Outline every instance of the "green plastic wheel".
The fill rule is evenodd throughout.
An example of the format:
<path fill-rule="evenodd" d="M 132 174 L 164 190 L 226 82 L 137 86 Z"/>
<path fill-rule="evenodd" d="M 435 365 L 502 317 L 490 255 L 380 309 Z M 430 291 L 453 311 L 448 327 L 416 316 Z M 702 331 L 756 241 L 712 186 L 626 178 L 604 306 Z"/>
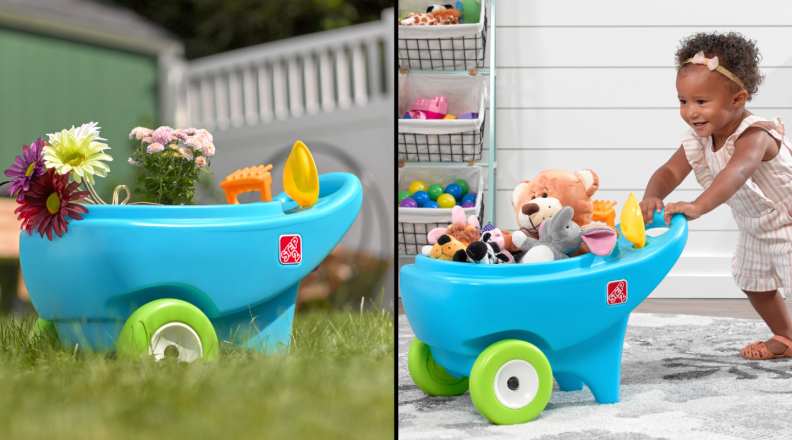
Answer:
<path fill-rule="evenodd" d="M 47 335 L 57 339 L 58 335 L 57 327 L 54 322 L 38 318 L 37 322 L 34 325 L 32 335 Z"/>
<path fill-rule="evenodd" d="M 136 360 L 146 356 L 152 356 L 158 361 L 168 357 L 183 362 L 190 362 L 200 359 L 211 360 L 218 355 L 218 342 L 216 333 L 210 321 L 198 308 L 187 302 L 175 299 L 160 299 L 146 304 L 135 311 L 125 323 L 120 334 L 117 349 L 118 358 L 132 359 Z"/>
<path fill-rule="evenodd" d="M 503 425 L 525 423 L 531 421 L 540 414 L 548 403 L 552 391 L 553 379 L 550 364 L 542 352 L 532 344 L 518 340 L 503 340 L 491 345 L 479 355 L 472 369 L 470 379 L 470 392 L 472 401 L 479 412 L 491 422 Z"/>
<path fill-rule="evenodd" d="M 409 372 L 413 380 L 419 388 L 428 394 L 434 396 L 453 396 L 460 395 L 467 391 L 469 386 L 467 376 L 459 379 L 452 376 L 446 372 L 444 368 L 436 363 L 433 359 L 428 345 L 422 342 L 418 338 L 414 338 L 410 346 L 408 354 L 408 366 Z"/>

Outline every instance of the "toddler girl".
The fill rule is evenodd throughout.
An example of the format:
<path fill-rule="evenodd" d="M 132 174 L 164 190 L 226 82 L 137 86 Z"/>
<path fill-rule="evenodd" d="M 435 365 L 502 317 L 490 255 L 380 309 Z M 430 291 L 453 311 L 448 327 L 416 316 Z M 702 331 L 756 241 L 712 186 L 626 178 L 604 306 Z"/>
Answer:
<path fill-rule="evenodd" d="M 733 258 L 732 271 L 735 282 L 745 293 L 753 306 L 775 335 L 769 341 L 751 343 L 740 351 L 741 356 L 748 359 L 768 359 L 792 356 L 792 322 L 778 288 L 792 286 L 792 146 L 784 135 L 784 127 L 779 118 L 767 120 L 753 114 L 745 108 L 764 78 L 757 67 L 761 57 L 755 43 L 736 33 L 700 33 L 683 40 L 676 54 L 678 70 L 676 82 L 681 116 L 692 129 L 682 135 L 682 144 L 669 160 L 652 175 L 640 204 L 645 221 L 649 223 L 653 217 L 653 210 L 662 211 L 663 200 L 693 171 L 698 182 L 705 190 L 695 201 L 671 203 L 665 206 L 665 221 L 669 225 L 671 214 L 682 213 L 689 219 L 695 219 L 724 203 L 729 205 L 739 229 L 737 249 Z"/>

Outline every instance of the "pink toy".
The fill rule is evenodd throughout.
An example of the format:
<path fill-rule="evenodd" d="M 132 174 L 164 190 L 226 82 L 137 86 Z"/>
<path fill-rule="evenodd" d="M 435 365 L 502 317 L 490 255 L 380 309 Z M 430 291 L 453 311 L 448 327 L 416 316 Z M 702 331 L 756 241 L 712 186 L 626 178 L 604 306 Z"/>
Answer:
<path fill-rule="evenodd" d="M 433 118 L 428 118 L 425 112 L 421 111 L 410 111 L 405 115 L 410 117 L 410 119 L 431 119 Z"/>
<path fill-rule="evenodd" d="M 445 96 L 436 96 L 432 99 L 416 99 L 412 109 L 414 111 L 423 111 L 426 115 L 426 119 L 443 119 L 447 113 L 448 104 L 446 100 Z"/>
<path fill-rule="evenodd" d="M 481 228 L 478 219 L 474 216 L 469 216 L 466 222 L 465 214 L 461 206 L 455 206 L 452 210 L 452 225 L 457 224 L 463 224 L 467 226 L 472 226 L 475 228 Z M 440 236 L 447 234 L 447 228 L 435 228 L 427 234 L 427 239 L 430 244 L 434 244 Z"/>

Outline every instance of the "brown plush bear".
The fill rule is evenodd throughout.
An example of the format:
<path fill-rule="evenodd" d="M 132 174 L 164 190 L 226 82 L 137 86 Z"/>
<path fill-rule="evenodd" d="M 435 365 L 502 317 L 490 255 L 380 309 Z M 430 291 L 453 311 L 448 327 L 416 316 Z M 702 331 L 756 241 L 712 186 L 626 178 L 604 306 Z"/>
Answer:
<path fill-rule="evenodd" d="M 573 208 L 574 214 L 572 221 L 582 227 L 591 224 L 594 210 L 591 198 L 598 188 L 599 182 L 598 175 L 591 170 L 586 169 L 573 173 L 555 169 L 549 169 L 541 172 L 532 179 L 521 182 L 513 191 L 512 202 L 521 232 L 527 236 L 539 240 L 538 228 L 543 220 L 550 217 L 563 207 L 567 206 Z M 506 249 L 513 252 L 521 251 L 513 242 L 513 233 L 503 231 Z M 572 257 L 590 252 L 584 243 Z"/>

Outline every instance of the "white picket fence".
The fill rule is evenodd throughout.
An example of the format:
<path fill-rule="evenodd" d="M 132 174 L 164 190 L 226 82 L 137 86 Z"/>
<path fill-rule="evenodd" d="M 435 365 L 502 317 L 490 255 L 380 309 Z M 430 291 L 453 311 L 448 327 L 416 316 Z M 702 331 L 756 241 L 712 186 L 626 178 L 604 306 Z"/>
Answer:
<path fill-rule="evenodd" d="M 320 173 L 351 172 L 360 177 L 365 205 L 340 244 L 349 249 L 356 249 L 392 259 L 395 209 L 385 196 L 394 192 L 393 141 L 395 136 L 394 77 L 394 9 L 383 11 L 382 20 L 250 47 L 189 61 L 173 56 L 160 56 L 161 81 L 160 98 L 161 119 L 166 126 L 206 128 L 212 132 L 217 151 L 211 165 L 213 173 L 211 187 L 216 189 L 223 178 L 238 169 L 263 163 L 273 163 L 273 194 L 282 191 L 281 178 L 285 155 L 297 139 L 305 142 L 311 150 Z M 389 269 L 387 278 L 375 289 L 377 294 L 384 288 L 386 295 L 384 304 L 389 304 L 394 298 L 393 270 Z M 223 203 L 223 198 L 201 199 L 209 195 L 199 188 L 198 202 Z M 255 201 L 256 194 L 248 194 L 248 199 L 242 203 Z"/>
<path fill-rule="evenodd" d="M 288 39 L 232 51 L 187 62 L 171 59 L 161 61 L 165 78 L 161 104 L 164 122 L 178 126 L 199 126 L 216 131 L 270 123 L 298 117 L 339 111 L 385 99 L 393 84 L 393 8 L 383 12 L 383 20 Z"/>

